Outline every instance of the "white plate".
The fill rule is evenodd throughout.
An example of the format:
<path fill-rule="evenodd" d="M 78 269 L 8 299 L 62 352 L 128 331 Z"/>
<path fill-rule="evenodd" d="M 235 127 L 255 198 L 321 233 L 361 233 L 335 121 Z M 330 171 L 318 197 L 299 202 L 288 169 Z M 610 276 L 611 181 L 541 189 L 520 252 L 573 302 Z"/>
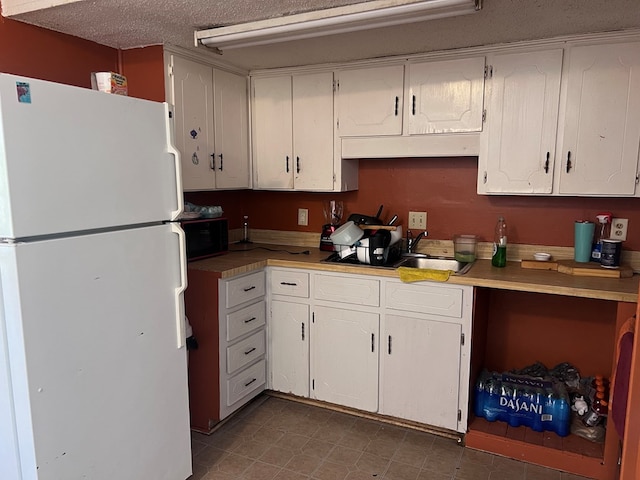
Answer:
<path fill-rule="evenodd" d="M 547 253 L 541 252 L 539 252 L 534 254 L 534 259 L 538 261 L 547 261 L 551 259 L 551 255 Z"/>

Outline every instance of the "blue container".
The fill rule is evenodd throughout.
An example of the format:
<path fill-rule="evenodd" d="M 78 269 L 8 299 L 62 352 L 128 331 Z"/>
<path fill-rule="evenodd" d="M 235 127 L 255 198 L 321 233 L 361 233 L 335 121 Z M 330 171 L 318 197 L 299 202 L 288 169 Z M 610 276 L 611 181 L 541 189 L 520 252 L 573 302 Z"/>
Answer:
<path fill-rule="evenodd" d="M 489 421 L 503 421 L 514 427 L 524 425 L 536 431 L 552 431 L 561 436 L 567 436 L 570 432 L 570 408 L 569 397 L 563 384 L 553 379 L 543 379 L 527 376 L 484 371 L 476 383 L 475 393 L 474 412 L 476 416 L 484 418 Z"/>

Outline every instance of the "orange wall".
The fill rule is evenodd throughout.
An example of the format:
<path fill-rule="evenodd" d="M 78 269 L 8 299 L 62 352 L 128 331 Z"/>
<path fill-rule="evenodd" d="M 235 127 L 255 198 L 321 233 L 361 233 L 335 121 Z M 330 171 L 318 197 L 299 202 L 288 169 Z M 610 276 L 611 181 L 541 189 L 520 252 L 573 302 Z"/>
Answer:
<path fill-rule="evenodd" d="M 323 222 L 322 201 L 330 199 L 343 200 L 347 214 L 356 212 L 374 215 L 379 205 L 384 204 L 382 218 L 387 219 L 398 213 L 402 224 L 406 224 L 408 210 L 428 211 L 428 235 L 435 239 L 450 239 L 455 233 L 475 233 L 484 241 L 492 241 L 494 227 L 498 215 L 504 215 L 508 223 L 509 241 L 516 243 L 567 246 L 573 246 L 573 221 L 584 219 L 595 220 L 595 215 L 602 211 L 610 211 L 620 218 L 629 218 L 629 237 L 623 248 L 631 250 L 640 250 L 640 199 L 600 198 L 489 196 L 476 194 L 477 159 L 473 157 L 438 159 L 434 158 L 371 160 L 359 161 L 359 191 L 335 194 L 315 193 L 243 191 L 239 192 L 209 192 L 187 193 L 186 198 L 196 204 L 221 205 L 230 221 L 230 228 L 239 228 L 243 215 L 249 215 L 250 227 L 319 232 Z M 309 227 L 297 227 L 297 208 L 309 208 Z"/>
<path fill-rule="evenodd" d="M 160 44 L 155 46 L 125 50 L 120 52 L 122 71 L 121 73 L 127 77 L 128 89 L 129 96 L 155 101 L 165 101 L 163 54 L 163 48 Z"/>

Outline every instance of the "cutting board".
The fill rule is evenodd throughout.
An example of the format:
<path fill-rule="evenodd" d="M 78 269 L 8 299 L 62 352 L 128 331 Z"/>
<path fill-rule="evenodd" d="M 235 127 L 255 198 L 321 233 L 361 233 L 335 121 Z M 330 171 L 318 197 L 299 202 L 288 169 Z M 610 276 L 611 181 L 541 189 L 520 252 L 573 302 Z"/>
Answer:
<path fill-rule="evenodd" d="M 572 260 L 558 260 L 558 272 L 568 274 L 579 276 L 614 278 L 628 278 L 633 276 L 633 269 L 628 265 L 622 265 L 615 269 L 604 268 L 596 263 L 579 263 Z"/>
<path fill-rule="evenodd" d="M 522 268 L 542 270 L 550 270 L 554 271 L 558 270 L 558 262 L 552 259 L 547 261 L 539 261 L 532 259 L 521 259 L 521 266 Z"/>

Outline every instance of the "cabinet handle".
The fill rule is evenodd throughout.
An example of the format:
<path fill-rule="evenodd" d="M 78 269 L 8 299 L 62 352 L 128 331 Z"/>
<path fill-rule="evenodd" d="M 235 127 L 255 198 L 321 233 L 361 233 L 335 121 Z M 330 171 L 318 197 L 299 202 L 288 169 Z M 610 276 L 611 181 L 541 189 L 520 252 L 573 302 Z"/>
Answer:
<path fill-rule="evenodd" d="M 215 153 L 213 153 L 209 156 L 211 157 L 210 168 L 210 169 L 215 170 Z"/>
<path fill-rule="evenodd" d="M 246 355 L 248 355 L 257 349 L 254 347 L 253 347 L 243 353 Z"/>
<path fill-rule="evenodd" d="M 390 355 L 392 352 L 392 338 L 390 334 L 388 337 L 388 354 Z"/>
<path fill-rule="evenodd" d="M 546 174 L 547 173 L 549 172 L 549 166 L 550 152 L 547 152 L 546 155 L 546 159 L 544 169 Z"/>
<path fill-rule="evenodd" d="M 286 156 L 286 171 L 288 174 L 289 170 L 289 156 Z"/>
<path fill-rule="evenodd" d="M 257 318 L 258 317 L 253 317 L 249 319 L 245 319 L 244 322 L 246 324 L 250 323 L 251 322 L 256 320 Z"/>
<path fill-rule="evenodd" d="M 280 282 L 281 285 L 290 286 L 297 286 L 297 283 L 293 282 L 286 282 L 282 281 L 284 282 Z"/>
<path fill-rule="evenodd" d="M 412 114 L 415 115 L 416 113 L 416 97 L 414 94 L 412 97 Z"/>
<path fill-rule="evenodd" d="M 300 160 L 298 156 L 296 158 L 296 173 L 300 174 Z"/>
<path fill-rule="evenodd" d="M 398 116 L 399 101 L 399 97 L 397 95 L 395 98 L 395 103 L 394 112 L 395 116 Z"/>
<path fill-rule="evenodd" d="M 374 346 L 375 338 L 375 334 L 372 333 L 371 336 L 371 351 L 373 352 L 375 351 Z"/>
<path fill-rule="evenodd" d="M 250 291 L 256 288 L 255 286 L 250 286 L 252 287 L 245 288 L 243 289 L 245 293 L 246 292 Z"/>
<path fill-rule="evenodd" d="M 572 152 L 568 151 L 567 156 L 567 162 L 566 169 L 566 173 L 569 173 L 571 168 L 571 153 Z"/>
<path fill-rule="evenodd" d="M 304 342 L 305 338 L 305 325 L 303 321 L 301 324 L 301 338 Z"/>
<path fill-rule="evenodd" d="M 253 378 L 253 379 L 249 381 L 250 382 L 244 384 L 245 387 L 247 387 L 256 381 L 257 381 L 257 378 Z"/>
<path fill-rule="evenodd" d="M 220 159 L 220 165 L 219 170 L 222 171 L 223 169 L 223 154 L 220 154 L 218 155 Z"/>

